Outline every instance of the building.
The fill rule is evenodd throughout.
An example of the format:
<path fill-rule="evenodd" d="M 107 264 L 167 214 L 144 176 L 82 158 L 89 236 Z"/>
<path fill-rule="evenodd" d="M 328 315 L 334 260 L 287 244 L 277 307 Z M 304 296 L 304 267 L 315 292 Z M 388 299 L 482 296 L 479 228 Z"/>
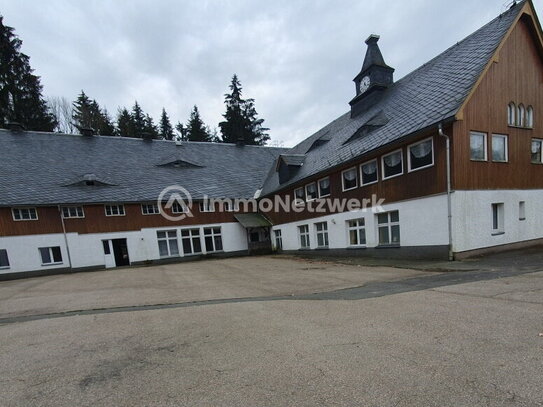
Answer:
<path fill-rule="evenodd" d="M 367 39 L 367 50 L 360 73 L 354 78 L 355 92 L 349 111 L 291 149 L 203 143 L 179 143 L 92 136 L 73 136 L 0 130 L 0 271 L 7 278 L 18 273 L 59 271 L 175 260 L 194 255 L 247 253 L 250 248 L 268 248 L 272 239 L 274 247 L 287 251 L 323 249 L 322 253 L 343 253 L 378 256 L 459 258 L 491 250 L 542 243 L 543 233 L 543 128 L 542 111 L 543 45 L 541 28 L 531 0 L 518 3 L 471 35 L 398 81 L 393 80 L 394 69 L 386 64 L 374 34 Z M 164 187 L 176 184 L 185 187 L 194 198 L 193 217 L 171 222 L 158 214 L 157 199 Z M 260 213 L 230 205 L 222 210 L 206 205 L 205 198 L 294 199 L 296 211 L 282 207 Z M 317 214 L 311 207 L 328 201 L 365 200 L 374 196 L 384 200 L 383 212 L 336 207 Z M 186 208 L 173 206 L 166 213 L 184 212 Z"/>

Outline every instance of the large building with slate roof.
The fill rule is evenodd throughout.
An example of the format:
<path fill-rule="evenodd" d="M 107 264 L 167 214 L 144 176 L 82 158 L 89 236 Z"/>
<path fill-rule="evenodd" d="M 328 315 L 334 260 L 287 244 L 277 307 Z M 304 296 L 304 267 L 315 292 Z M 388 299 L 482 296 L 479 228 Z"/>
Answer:
<path fill-rule="evenodd" d="M 187 143 L 0 130 L 0 277 L 155 262 L 178 260 L 192 256 L 232 254 L 267 248 L 290 251 L 323 249 L 320 253 L 383 256 L 458 258 L 505 247 L 539 244 L 543 236 L 543 44 L 541 28 L 531 0 L 518 2 L 486 25 L 396 82 L 393 68 L 386 63 L 376 35 L 370 35 L 361 71 L 354 77 L 355 91 L 349 111 L 291 149 L 208 143 Z M 205 202 L 206 197 L 293 201 L 292 207 L 274 205 L 272 211 L 239 206 L 234 203 L 218 207 Z M 189 216 L 172 220 L 160 215 L 186 214 L 188 209 L 177 201 L 162 209 L 163 189 L 178 184 L 194 201 Z"/>

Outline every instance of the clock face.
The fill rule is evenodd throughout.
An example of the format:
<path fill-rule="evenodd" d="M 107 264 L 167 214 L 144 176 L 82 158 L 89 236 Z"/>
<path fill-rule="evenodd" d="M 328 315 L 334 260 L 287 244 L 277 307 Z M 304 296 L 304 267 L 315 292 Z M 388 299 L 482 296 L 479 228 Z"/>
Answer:
<path fill-rule="evenodd" d="M 363 93 L 369 88 L 370 84 L 370 80 L 369 76 L 364 76 L 366 77 L 363 77 L 359 84 L 359 89 L 360 93 Z"/>

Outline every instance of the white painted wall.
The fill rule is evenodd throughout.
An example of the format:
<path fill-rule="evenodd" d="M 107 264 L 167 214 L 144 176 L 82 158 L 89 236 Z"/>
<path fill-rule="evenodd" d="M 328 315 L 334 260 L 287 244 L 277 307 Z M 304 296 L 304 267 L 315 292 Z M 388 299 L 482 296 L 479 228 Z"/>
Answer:
<path fill-rule="evenodd" d="M 179 250 L 182 254 L 182 246 L 180 236 L 180 229 L 200 229 L 200 236 L 203 253 L 206 255 L 203 231 L 203 227 L 221 227 L 223 247 L 223 252 L 243 251 L 248 249 L 245 229 L 237 222 L 227 223 L 199 225 L 181 227 L 149 228 L 136 231 L 94 234 L 86 234 L 68 233 L 67 237 L 73 268 L 100 266 L 105 266 L 105 257 L 103 249 L 102 240 L 126 238 L 130 262 L 141 262 L 160 259 L 157 238 L 157 230 L 177 230 Z M 10 273 L 70 267 L 63 233 L 38 235 L 0 237 L 0 249 L 7 249 L 10 265 L 9 269 L 0 269 L 0 273 Z M 61 246 L 63 264 L 45 266 L 41 264 L 41 259 L 38 247 Z"/>
<path fill-rule="evenodd" d="M 453 208 L 453 251 L 459 252 L 535 239 L 543 238 L 543 190 L 501 190 L 479 191 L 455 191 L 452 198 Z M 494 203 L 504 203 L 504 234 L 492 235 L 492 210 L 490 206 Z M 525 201 L 526 209 L 526 217 L 524 221 L 519 220 L 519 201 Z"/>
<path fill-rule="evenodd" d="M 423 198 L 410 200 L 383 205 L 384 211 L 398 210 L 400 221 L 400 234 L 401 246 L 448 245 L 447 208 L 446 194 Z M 315 223 L 328 221 L 329 249 L 349 247 L 347 221 L 360 218 L 365 218 L 367 247 L 375 247 L 378 243 L 376 214 L 370 209 L 363 211 L 346 212 L 318 217 L 306 220 L 273 226 L 273 230 L 280 229 L 282 234 L 283 250 L 296 250 L 300 249 L 298 226 L 309 224 L 311 250 L 316 248 L 316 234 Z"/>

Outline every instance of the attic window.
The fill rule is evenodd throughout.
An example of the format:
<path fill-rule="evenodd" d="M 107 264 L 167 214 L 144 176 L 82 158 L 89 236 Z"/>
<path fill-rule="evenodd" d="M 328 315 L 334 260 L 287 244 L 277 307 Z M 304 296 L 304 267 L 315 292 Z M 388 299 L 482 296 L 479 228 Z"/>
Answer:
<path fill-rule="evenodd" d="M 326 144 L 331 140 L 331 136 L 329 132 L 330 131 L 326 131 L 316 139 L 308 149 L 307 152 L 311 151 L 321 146 Z"/>
<path fill-rule="evenodd" d="M 178 159 L 171 161 L 162 163 L 157 165 L 157 166 L 161 167 L 180 168 L 197 168 L 202 167 L 202 166 L 190 161 L 182 159 Z"/>
<path fill-rule="evenodd" d="M 104 179 L 99 177 L 93 173 L 87 173 L 80 177 L 73 179 L 63 186 L 112 186 L 116 184 L 114 184 Z"/>
<path fill-rule="evenodd" d="M 387 124 L 389 120 L 384 113 L 381 111 L 374 116 L 356 130 L 354 134 L 346 141 L 342 144 L 347 144 L 353 141 L 364 137 Z"/>

